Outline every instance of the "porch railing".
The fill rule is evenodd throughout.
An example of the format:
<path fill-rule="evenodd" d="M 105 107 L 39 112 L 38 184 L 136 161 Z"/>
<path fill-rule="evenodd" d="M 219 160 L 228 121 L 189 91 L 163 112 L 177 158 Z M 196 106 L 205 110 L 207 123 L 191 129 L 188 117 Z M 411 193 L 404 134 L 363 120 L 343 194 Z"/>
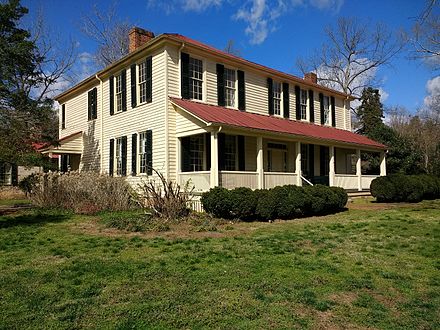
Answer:
<path fill-rule="evenodd" d="M 335 174 L 334 179 L 334 185 L 345 189 L 358 189 L 358 179 L 357 175 L 353 174 Z"/>
<path fill-rule="evenodd" d="M 194 187 L 194 191 L 197 192 L 206 191 L 210 189 L 210 171 L 200 171 L 196 172 L 182 172 L 178 173 L 178 179 L 179 183 L 181 186 L 185 185 L 188 180 L 190 180 L 190 185 Z"/>
<path fill-rule="evenodd" d="M 243 171 L 219 171 L 219 182 L 220 186 L 228 189 L 232 189 L 238 187 L 247 187 L 253 189 L 258 189 L 258 179 L 257 172 Z"/>
<path fill-rule="evenodd" d="M 276 186 L 288 185 L 293 184 L 294 186 L 297 182 L 297 176 L 295 173 L 283 172 L 264 172 L 264 187 L 267 189 L 272 188 Z"/>

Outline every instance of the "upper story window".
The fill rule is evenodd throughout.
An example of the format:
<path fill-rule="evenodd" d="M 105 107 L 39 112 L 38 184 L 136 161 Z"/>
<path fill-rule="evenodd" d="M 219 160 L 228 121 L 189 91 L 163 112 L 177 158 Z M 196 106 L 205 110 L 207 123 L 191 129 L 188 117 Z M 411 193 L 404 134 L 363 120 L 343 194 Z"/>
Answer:
<path fill-rule="evenodd" d="M 123 111 L 123 97 L 122 74 L 115 76 L 115 98 L 116 108 L 116 112 L 119 112 Z"/>
<path fill-rule="evenodd" d="M 282 88 L 281 83 L 274 81 L 273 84 L 273 104 L 274 114 L 277 115 L 281 115 L 281 106 L 282 92 Z"/>
<path fill-rule="evenodd" d="M 300 110 L 301 120 L 307 120 L 307 98 L 308 100 L 307 94 L 307 90 L 305 90 L 301 89 L 300 94 Z"/>
<path fill-rule="evenodd" d="M 146 102 L 147 96 L 147 77 L 146 66 L 146 62 L 143 62 L 138 65 L 139 79 L 138 85 L 139 87 L 139 102 L 142 103 Z"/>
<path fill-rule="evenodd" d="M 65 104 L 62 105 L 61 114 L 61 129 L 65 129 L 66 127 L 66 117 L 65 108 Z"/>
<path fill-rule="evenodd" d="M 232 107 L 236 106 L 235 102 L 236 88 L 236 71 L 232 69 L 225 68 L 224 74 L 225 76 L 225 102 L 226 106 Z"/>
<path fill-rule="evenodd" d="M 88 120 L 92 120 L 97 119 L 97 89 L 96 87 L 88 92 Z"/>
<path fill-rule="evenodd" d="M 190 95 L 189 95 L 191 99 L 193 99 L 202 100 L 203 96 L 203 63 L 201 60 L 190 57 L 189 61 L 190 81 L 189 91 Z"/>
<path fill-rule="evenodd" d="M 328 96 L 324 96 L 323 99 L 323 114 L 324 118 L 323 121 L 324 125 L 330 125 L 330 105 L 329 98 Z"/>

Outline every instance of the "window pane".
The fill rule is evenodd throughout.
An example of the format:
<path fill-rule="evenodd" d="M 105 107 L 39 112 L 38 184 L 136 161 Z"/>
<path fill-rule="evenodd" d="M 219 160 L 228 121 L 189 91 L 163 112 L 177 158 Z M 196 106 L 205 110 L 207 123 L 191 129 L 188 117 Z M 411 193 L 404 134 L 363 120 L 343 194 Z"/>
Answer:
<path fill-rule="evenodd" d="M 116 141 L 116 149 L 115 153 L 116 155 L 115 159 L 116 163 L 116 171 L 117 175 L 122 175 L 122 138 L 117 138 Z"/>
<path fill-rule="evenodd" d="M 190 98 L 195 99 L 202 100 L 202 96 L 203 74 L 203 64 L 201 60 L 190 58 L 190 64 L 189 62 L 190 68 Z"/>
<path fill-rule="evenodd" d="M 281 115 L 281 83 L 277 82 L 273 82 L 273 94 L 274 110 L 274 114 L 277 115 Z"/>
<path fill-rule="evenodd" d="M 147 164 L 146 145 L 146 132 L 143 132 L 139 134 L 139 173 L 143 174 L 147 173 Z"/>
<path fill-rule="evenodd" d="M 236 136 L 230 135 L 225 135 L 225 146 L 224 157 L 225 161 L 224 162 L 225 166 L 225 170 L 229 170 L 233 171 L 236 170 L 236 148 L 237 150 L 236 143 Z"/>
<path fill-rule="evenodd" d="M 140 100 L 139 98 L 140 103 L 146 102 L 146 92 L 147 88 L 146 83 L 146 64 L 147 63 L 143 62 L 138 65 L 139 78 L 139 92 Z"/>
<path fill-rule="evenodd" d="M 226 106 L 229 106 L 234 107 L 235 105 L 235 96 L 236 86 L 235 88 L 236 80 L 236 71 L 234 70 L 225 68 L 225 98 Z"/>
<path fill-rule="evenodd" d="M 300 102 L 301 118 L 302 120 L 306 120 L 307 118 L 307 91 L 305 90 L 301 90 L 300 97 Z"/>
<path fill-rule="evenodd" d="M 119 75 L 115 77 L 115 82 L 116 100 L 116 111 L 118 112 L 122 111 L 122 75 Z"/>
<path fill-rule="evenodd" d="M 204 151 L 204 137 L 205 136 L 201 135 L 190 136 L 190 162 L 191 170 L 194 171 L 202 171 L 203 169 Z"/>

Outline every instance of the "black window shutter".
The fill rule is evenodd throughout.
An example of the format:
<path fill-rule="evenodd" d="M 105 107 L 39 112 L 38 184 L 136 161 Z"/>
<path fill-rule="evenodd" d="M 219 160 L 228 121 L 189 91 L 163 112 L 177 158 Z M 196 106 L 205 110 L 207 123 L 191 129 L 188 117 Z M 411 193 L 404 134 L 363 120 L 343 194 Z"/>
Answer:
<path fill-rule="evenodd" d="M 146 151 L 147 171 L 147 175 L 152 175 L 153 171 L 153 141 L 152 130 L 147 130 L 146 133 Z"/>
<path fill-rule="evenodd" d="M 134 108 L 136 107 L 137 103 L 136 84 L 136 64 L 132 64 L 130 68 L 130 74 L 131 92 L 131 107 Z"/>
<path fill-rule="evenodd" d="M 312 179 L 313 178 L 315 174 L 314 173 L 314 146 L 315 145 L 311 144 L 309 146 L 309 175 Z"/>
<path fill-rule="evenodd" d="M 114 113 L 114 76 L 110 76 L 109 79 L 109 97 L 110 111 L 110 115 L 113 115 Z"/>
<path fill-rule="evenodd" d="M 152 103 L 152 58 L 151 56 L 146 59 L 146 83 L 147 87 L 146 94 L 147 92 L 146 98 L 146 102 L 150 103 L 151 101 Z"/>
<path fill-rule="evenodd" d="M 335 99 L 332 95 L 330 99 L 331 107 L 332 124 L 333 127 L 336 127 L 336 116 L 335 103 Z"/>
<path fill-rule="evenodd" d="M 245 75 L 244 71 L 239 70 L 237 71 L 238 81 L 238 109 L 242 111 L 245 111 L 246 106 L 245 95 Z"/>
<path fill-rule="evenodd" d="M 65 108 L 65 104 L 62 105 L 61 121 L 61 128 L 64 129 L 65 129 L 66 125 L 66 119 Z"/>
<path fill-rule="evenodd" d="M 132 135 L 132 146 L 131 165 L 131 174 L 132 176 L 136 176 L 137 172 L 137 134 L 135 133 L 133 134 Z"/>
<path fill-rule="evenodd" d="M 289 118 L 290 116 L 290 108 L 289 110 L 290 105 L 289 98 L 290 97 L 289 90 L 289 84 L 287 83 L 283 83 L 282 88 L 283 86 L 283 114 L 284 118 Z"/>
<path fill-rule="evenodd" d="M 11 164 L 11 183 L 13 186 L 17 186 L 18 184 L 18 168 L 17 164 Z"/>
<path fill-rule="evenodd" d="M 225 106 L 225 84 L 224 69 L 224 65 L 217 63 L 216 67 L 217 77 L 217 87 L 218 105 L 221 106 Z"/>
<path fill-rule="evenodd" d="M 297 120 L 301 120 L 300 96 L 300 88 L 299 86 L 295 86 L 295 93 L 296 117 Z"/>
<path fill-rule="evenodd" d="M 126 111 L 127 109 L 127 95 L 126 76 L 126 70 L 123 70 L 121 73 L 121 79 L 122 97 L 122 111 Z"/>
<path fill-rule="evenodd" d="M 324 97 L 322 93 L 319 93 L 320 110 L 321 124 L 322 125 L 324 125 Z"/>
<path fill-rule="evenodd" d="M 189 54 L 185 53 L 181 53 L 181 97 L 184 99 L 188 99 L 190 98 L 189 85 L 190 80 L 189 75 L 189 58 L 190 58 Z"/>
<path fill-rule="evenodd" d="M 92 90 L 88 92 L 88 107 L 87 105 L 88 113 L 88 120 L 91 120 L 92 118 L 92 104 L 93 90 Z"/>
<path fill-rule="evenodd" d="M 268 90 L 268 109 L 269 115 L 273 115 L 274 114 L 274 110 L 273 93 L 273 82 L 272 78 L 268 78 L 267 80 Z"/>
<path fill-rule="evenodd" d="M 238 142 L 237 141 L 238 147 L 238 170 L 241 171 L 245 171 L 245 137 L 241 135 L 239 135 L 237 136 Z"/>
<path fill-rule="evenodd" d="M 206 155 L 206 170 L 210 170 L 211 166 L 211 134 L 209 133 L 205 133 L 205 137 Z"/>
<path fill-rule="evenodd" d="M 184 172 L 188 172 L 192 170 L 190 167 L 190 160 L 191 156 L 190 151 L 190 137 L 188 136 L 186 137 L 182 137 L 181 140 L 181 171 Z"/>
<path fill-rule="evenodd" d="M 225 144 L 225 134 L 223 133 L 218 133 L 218 156 L 219 154 L 218 161 L 218 166 L 219 170 L 224 170 L 225 166 L 224 159 L 225 158 L 220 156 L 224 154 Z"/>
<path fill-rule="evenodd" d="M 309 116 L 310 122 L 314 123 L 314 94 L 313 90 L 309 90 Z"/>
<path fill-rule="evenodd" d="M 114 168 L 114 139 L 110 139 L 109 152 L 109 175 L 112 176 L 113 176 Z"/>
<path fill-rule="evenodd" d="M 127 172 L 127 136 L 123 136 L 122 139 L 121 152 L 122 150 L 122 176 L 126 176 Z"/>
<path fill-rule="evenodd" d="M 95 86 L 94 90 L 93 99 L 93 119 L 97 119 L 97 89 Z"/>

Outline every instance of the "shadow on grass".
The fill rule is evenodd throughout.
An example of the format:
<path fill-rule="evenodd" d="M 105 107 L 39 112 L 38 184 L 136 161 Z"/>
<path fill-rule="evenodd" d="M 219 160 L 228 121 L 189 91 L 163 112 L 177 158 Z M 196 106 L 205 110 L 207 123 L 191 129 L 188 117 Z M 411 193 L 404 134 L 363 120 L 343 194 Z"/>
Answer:
<path fill-rule="evenodd" d="M 23 214 L 15 216 L 0 216 L 0 229 L 4 228 L 8 228 L 18 226 L 24 226 L 43 225 L 49 223 L 56 223 L 65 221 L 70 219 L 73 215 L 66 212 L 47 211 L 35 210 L 37 211 L 30 212 Z"/>

